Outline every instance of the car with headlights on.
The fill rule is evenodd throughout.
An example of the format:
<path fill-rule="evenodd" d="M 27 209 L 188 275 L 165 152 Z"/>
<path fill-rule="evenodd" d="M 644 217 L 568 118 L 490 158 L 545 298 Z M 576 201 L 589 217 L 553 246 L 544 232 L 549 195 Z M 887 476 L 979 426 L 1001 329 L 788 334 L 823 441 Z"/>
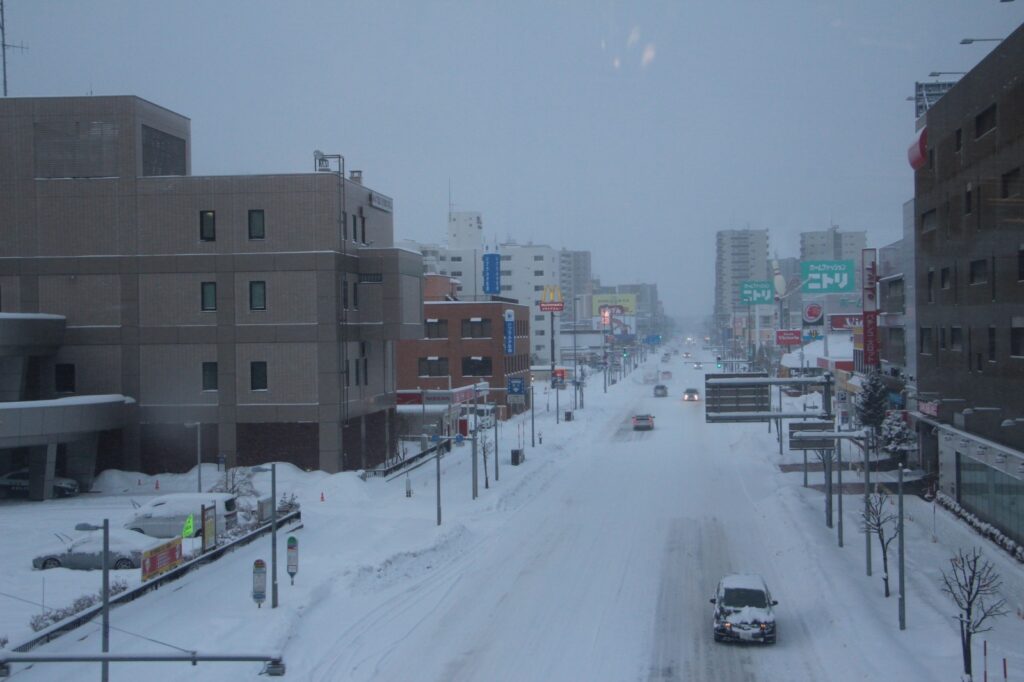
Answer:
<path fill-rule="evenodd" d="M 753 574 L 731 574 L 723 577 L 719 583 L 715 595 L 710 601 L 714 605 L 713 616 L 713 636 L 715 641 L 746 641 L 772 644 L 777 641 L 777 625 L 773 608 L 778 602 L 773 600 L 764 580 L 761 576 Z"/>
<path fill-rule="evenodd" d="M 654 416 L 649 414 L 638 414 L 632 417 L 632 426 L 633 430 L 653 430 L 654 426 Z"/>
<path fill-rule="evenodd" d="M 101 570 L 103 566 L 103 530 L 93 530 L 79 536 L 73 537 L 60 533 L 56 534 L 58 541 L 45 549 L 32 560 L 32 564 L 35 569 L 67 568 L 81 570 Z M 109 531 L 109 568 L 116 570 L 140 568 L 143 552 L 160 544 L 160 542 L 138 532 L 111 527 Z"/>
<path fill-rule="evenodd" d="M 698 389 L 694 388 L 688 388 L 684 390 L 682 398 L 683 400 L 688 402 L 700 400 L 700 395 Z"/>

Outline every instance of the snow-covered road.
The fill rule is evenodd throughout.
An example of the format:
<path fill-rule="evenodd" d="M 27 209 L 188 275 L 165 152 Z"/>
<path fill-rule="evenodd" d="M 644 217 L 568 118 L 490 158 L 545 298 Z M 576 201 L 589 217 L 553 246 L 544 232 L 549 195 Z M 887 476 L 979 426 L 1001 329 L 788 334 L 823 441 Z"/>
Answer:
<path fill-rule="evenodd" d="M 923 548 L 910 560 L 911 628 L 900 634 L 895 623 L 896 598 L 882 599 L 878 578 L 863 577 L 863 537 L 856 530 L 854 503 L 847 504 L 847 548 L 836 548 L 834 532 L 824 529 L 821 494 L 800 487 L 800 474 L 781 474 L 775 443 L 763 424 L 708 425 L 701 405 L 681 402 L 683 387 L 702 387 L 702 375 L 676 360 L 669 398 L 654 398 L 640 371 L 602 394 L 598 383 L 573 421 L 556 426 L 550 412 L 537 419 L 545 440 L 521 467 L 507 466 L 513 428 L 504 428 L 502 477 L 473 502 L 469 495 L 468 447 L 456 450 L 444 463 L 445 525 L 433 526 L 433 465 L 412 474 L 413 500 L 405 498 L 401 482 L 359 481 L 355 477 L 296 474 L 284 484 L 302 497 L 305 528 L 297 532 L 303 565 L 294 588 L 282 574 L 282 608 L 255 609 L 246 591 L 253 559 L 266 556 L 267 546 L 259 542 L 140 601 L 114 611 L 115 626 L 187 649 L 283 652 L 291 680 L 705 680 L 719 682 L 762 680 L 956 680 L 959 661 L 956 636 L 933 572 L 946 551 L 908 532 Z M 778 601 L 779 643 L 769 647 L 716 644 L 711 638 L 709 600 L 722 573 L 761 572 Z M 111 679 L 258 679 L 254 665 L 117 665 Z M 95 666 L 38 666 L 15 674 L 18 680 L 74 679 L 93 674 Z M 98 650 L 97 626 L 85 638 L 65 637 L 41 651 Z M 115 650 L 154 651 L 155 644 L 115 631 L 112 641 Z M 633 432 L 629 418 L 637 411 L 657 415 L 653 432 Z M 1006 621 L 1010 640 L 1023 632 L 1019 618 Z"/>

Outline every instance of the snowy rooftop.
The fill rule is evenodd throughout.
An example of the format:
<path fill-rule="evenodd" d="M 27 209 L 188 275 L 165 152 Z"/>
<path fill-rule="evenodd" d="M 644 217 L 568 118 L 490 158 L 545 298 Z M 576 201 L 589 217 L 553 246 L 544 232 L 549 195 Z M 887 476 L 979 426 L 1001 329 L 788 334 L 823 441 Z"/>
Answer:
<path fill-rule="evenodd" d="M 784 367 L 792 368 L 809 367 L 816 367 L 818 358 L 825 357 L 824 344 L 824 339 L 819 339 L 803 346 L 803 364 L 801 364 L 800 350 L 798 349 L 783 355 L 781 363 Z M 832 333 L 828 339 L 829 347 L 828 358 L 835 360 L 851 360 L 853 356 L 853 344 L 852 335 L 848 333 Z"/>

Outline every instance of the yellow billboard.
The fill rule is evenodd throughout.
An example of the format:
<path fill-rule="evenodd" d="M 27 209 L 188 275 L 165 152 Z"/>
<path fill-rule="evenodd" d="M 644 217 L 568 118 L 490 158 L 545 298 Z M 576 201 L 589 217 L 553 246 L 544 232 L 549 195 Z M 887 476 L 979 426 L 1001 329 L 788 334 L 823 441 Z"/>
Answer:
<path fill-rule="evenodd" d="M 599 317 L 602 306 L 616 306 L 622 309 L 622 314 L 631 315 L 635 315 L 636 311 L 636 294 L 596 294 L 592 296 L 592 316 Z"/>

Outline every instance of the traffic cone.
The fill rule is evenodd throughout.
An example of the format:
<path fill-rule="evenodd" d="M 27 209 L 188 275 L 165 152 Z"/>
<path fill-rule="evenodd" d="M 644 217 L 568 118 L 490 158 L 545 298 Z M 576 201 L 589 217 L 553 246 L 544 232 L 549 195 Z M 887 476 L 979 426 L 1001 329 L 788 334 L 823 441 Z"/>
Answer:
<path fill-rule="evenodd" d="M 158 490 L 160 489 L 159 481 L 160 480 L 156 479 L 155 484 L 155 489 Z"/>
<path fill-rule="evenodd" d="M 320 499 L 321 502 L 323 502 L 325 501 L 325 497 L 323 492 L 321 492 Z"/>

